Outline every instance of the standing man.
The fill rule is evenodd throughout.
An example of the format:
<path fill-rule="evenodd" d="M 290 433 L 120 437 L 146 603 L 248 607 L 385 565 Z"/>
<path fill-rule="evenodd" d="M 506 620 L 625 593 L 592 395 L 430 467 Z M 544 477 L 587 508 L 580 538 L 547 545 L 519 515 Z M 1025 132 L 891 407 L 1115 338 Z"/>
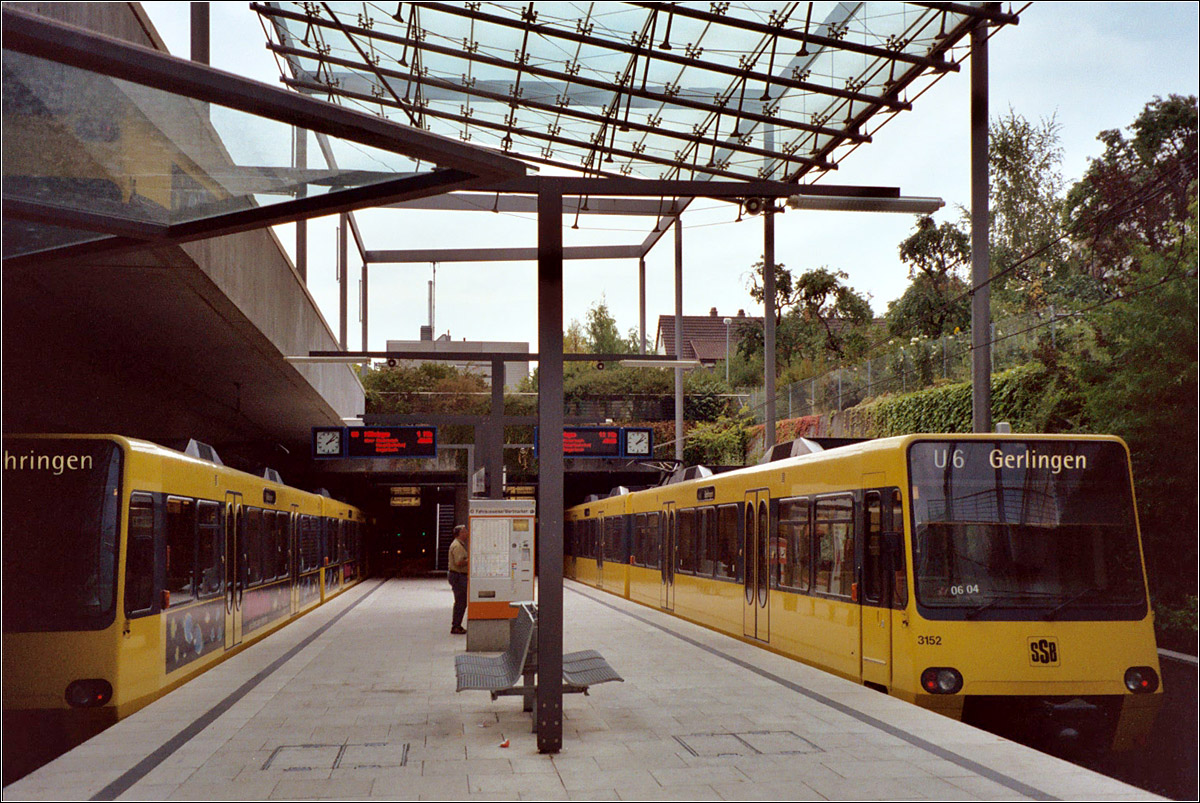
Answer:
<path fill-rule="evenodd" d="M 457 635 L 465 634 L 467 630 L 461 626 L 466 611 L 468 591 L 469 551 L 469 534 L 465 525 L 457 525 L 454 529 L 454 539 L 449 547 L 448 570 L 448 578 L 454 593 L 454 602 L 451 633 Z"/>

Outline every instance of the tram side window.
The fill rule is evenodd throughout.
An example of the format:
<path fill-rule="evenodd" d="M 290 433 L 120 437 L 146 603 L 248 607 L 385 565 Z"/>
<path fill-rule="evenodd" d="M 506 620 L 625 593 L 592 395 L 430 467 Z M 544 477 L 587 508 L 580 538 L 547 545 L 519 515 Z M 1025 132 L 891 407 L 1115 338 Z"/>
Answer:
<path fill-rule="evenodd" d="M 309 515 L 304 515 L 301 520 L 300 551 L 300 571 L 307 571 L 316 568 L 319 563 L 319 523 L 316 517 Z"/>
<path fill-rule="evenodd" d="M 779 548 L 783 553 L 778 555 L 779 577 L 779 584 L 781 588 L 798 591 L 808 591 L 810 587 L 811 555 L 811 531 L 809 519 L 809 499 L 790 499 L 780 501 L 778 529 Z"/>
<path fill-rule="evenodd" d="M 678 570 L 688 574 L 694 574 L 696 569 L 696 513 L 694 509 L 685 509 L 678 512 L 678 542 L 676 546 Z"/>
<path fill-rule="evenodd" d="M 696 574 L 710 578 L 713 574 L 716 561 L 716 509 L 710 506 L 697 509 L 697 523 L 695 552 L 697 557 L 696 564 Z"/>
<path fill-rule="evenodd" d="M 198 519 L 198 544 L 197 567 L 198 593 L 201 598 L 221 593 L 224 574 L 224 541 L 219 503 L 201 500 L 197 503 Z"/>
<path fill-rule="evenodd" d="M 872 603 L 879 603 L 882 597 L 884 564 L 883 533 L 884 525 L 882 500 L 879 491 L 868 491 L 865 495 L 865 518 L 863 574 L 863 592 L 865 600 Z"/>
<path fill-rule="evenodd" d="M 129 505 L 128 540 L 125 580 L 125 611 L 128 616 L 144 615 L 150 613 L 154 599 L 154 545 L 155 535 L 153 498 L 146 494 L 132 494 Z"/>
<path fill-rule="evenodd" d="M 816 576 L 814 586 L 816 591 L 849 598 L 854 576 L 854 536 L 853 497 L 847 495 L 816 500 L 814 538 L 816 542 Z"/>
<path fill-rule="evenodd" d="M 645 560 L 644 549 L 644 540 L 645 514 L 635 514 L 633 517 L 633 538 L 631 548 L 631 557 L 633 565 L 644 565 Z"/>
<path fill-rule="evenodd" d="M 167 535 L 166 572 L 166 589 L 170 594 L 173 605 L 194 598 L 195 594 L 193 584 L 196 561 L 197 537 L 197 525 L 195 500 L 169 496 L 166 503 L 166 531 Z"/>
<path fill-rule="evenodd" d="M 651 568 L 660 568 L 661 539 L 662 535 L 660 531 L 662 518 L 662 514 L 656 511 L 647 515 L 647 528 L 646 532 L 648 548 L 646 565 Z"/>
<path fill-rule="evenodd" d="M 717 508 L 717 540 L 719 548 L 717 554 L 716 577 L 737 581 L 739 577 L 738 572 L 738 535 L 739 505 L 722 505 Z"/>
<path fill-rule="evenodd" d="M 289 540 L 290 533 L 289 531 L 290 515 L 284 512 L 275 512 L 275 545 L 276 549 L 275 556 L 274 575 L 277 579 L 287 576 Z"/>
<path fill-rule="evenodd" d="M 893 606 L 902 609 L 907 606 L 908 598 L 907 576 L 905 556 L 905 551 L 902 544 L 896 555 L 897 563 L 894 567 Z M 902 498 L 899 489 L 892 489 L 890 497 L 890 530 L 902 534 L 904 530 L 904 516 Z"/>
<path fill-rule="evenodd" d="M 246 577 L 249 585 L 260 584 L 263 578 L 262 569 L 263 538 L 262 527 L 262 510 L 255 508 L 247 508 L 243 519 L 245 544 L 243 552 L 246 557 Z"/>

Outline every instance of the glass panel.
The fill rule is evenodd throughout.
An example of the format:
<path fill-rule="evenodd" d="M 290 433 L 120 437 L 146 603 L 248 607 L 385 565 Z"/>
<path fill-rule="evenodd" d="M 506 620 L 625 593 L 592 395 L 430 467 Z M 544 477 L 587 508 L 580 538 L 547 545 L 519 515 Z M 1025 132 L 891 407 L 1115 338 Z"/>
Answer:
<path fill-rule="evenodd" d="M 326 169 L 312 132 L 308 153 L 318 155 L 304 171 L 291 168 L 293 126 L 281 122 L 5 49 L 3 63 L 3 191 L 5 200 L 29 202 L 65 213 L 59 226 L 4 221 L 4 248 L 7 257 L 101 237 L 93 232 L 74 233 L 69 224 L 71 211 L 134 223 L 166 226 L 381 182 L 429 171 L 437 166 L 373 147 L 330 137 L 339 169 Z"/>
<path fill-rule="evenodd" d="M 917 599 L 924 606 L 962 608 L 968 617 L 990 610 L 994 616 L 1016 609 L 1048 618 L 1078 616 L 1080 609 L 1123 607 L 1122 616 L 1140 616 L 1146 601 L 1126 451 L 1117 443 L 1060 441 L 920 442 L 910 448 L 914 526 L 913 541 Z"/>
<path fill-rule="evenodd" d="M 125 613 L 130 616 L 148 613 L 153 604 L 154 596 L 154 553 L 155 527 L 154 504 L 151 496 L 143 494 L 132 494 L 129 506 L 128 537 L 128 553 L 126 557 L 125 586 Z"/>
<path fill-rule="evenodd" d="M 879 492 L 867 492 L 865 499 L 865 511 L 866 515 L 865 528 L 864 561 L 864 597 L 867 601 L 879 603 L 882 592 L 882 561 L 883 557 L 882 542 L 882 504 Z"/>
<path fill-rule="evenodd" d="M 817 547 L 815 590 L 839 596 L 850 598 L 854 574 L 854 539 L 853 498 L 848 496 L 816 500 L 814 537 Z"/>
<path fill-rule="evenodd" d="M 779 513 L 778 534 L 775 540 L 777 544 L 777 564 L 780 570 L 779 583 L 781 587 L 807 592 L 809 585 L 810 553 L 810 542 L 807 500 L 785 500 L 780 502 Z"/>
<path fill-rule="evenodd" d="M 223 586 L 225 559 L 225 543 L 220 512 L 222 507 L 217 503 L 203 500 L 198 503 L 199 520 L 197 565 L 199 572 L 199 596 L 204 597 L 221 593 Z"/>
<path fill-rule="evenodd" d="M 897 564 L 894 568 L 893 606 L 899 608 L 907 607 L 908 597 L 908 591 L 906 561 L 906 551 L 903 544 L 900 549 L 896 551 L 895 558 Z M 891 492 L 891 531 L 903 534 L 905 521 L 901 493 L 897 488 Z"/>
<path fill-rule="evenodd" d="M 699 178 L 715 170 L 750 178 L 783 178 L 804 168 L 795 158 L 818 156 L 843 129 L 865 127 L 865 118 L 882 107 L 869 101 L 897 92 L 922 71 L 905 62 L 892 68 L 892 54 L 927 55 L 964 37 L 961 13 L 897 2 L 686 4 L 703 15 L 719 5 L 715 18 L 670 13 L 670 5 L 540 3 L 530 12 L 524 2 L 487 2 L 474 19 L 477 4 L 434 4 L 400 8 L 338 2 L 325 4 L 280 3 L 258 5 L 277 45 L 290 48 L 288 59 L 308 82 L 326 86 L 346 104 L 424 126 L 436 133 L 561 164 L 656 178 Z M 802 47 L 792 38 L 774 43 L 758 26 L 770 24 L 816 34 L 841 45 L 812 44 Z M 533 24 L 533 36 L 521 26 Z"/>
<path fill-rule="evenodd" d="M 738 527 L 739 513 L 737 505 L 723 505 L 718 508 L 718 530 L 717 539 L 719 547 L 717 558 L 716 577 L 735 581 L 739 580 L 738 569 Z"/>
<path fill-rule="evenodd" d="M 694 575 L 696 567 L 696 512 L 691 509 L 679 511 L 679 539 L 677 547 L 678 557 L 677 563 L 680 571 Z"/>
<path fill-rule="evenodd" d="M 112 441 L 98 440 L 5 438 L 3 488 L 3 626 L 5 631 L 102 629 L 114 620 L 122 461 L 121 449 Z"/>
<path fill-rule="evenodd" d="M 746 603 L 750 604 L 754 602 L 755 594 L 755 548 L 757 534 L 755 530 L 755 512 L 752 502 L 744 505 L 744 524 L 742 550 L 743 564 L 744 568 L 743 577 L 744 594 Z"/>
<path fill-rule="evenodd" d="M 172 606 L 194 598 L 193 583 L 197 544 L 197 524 L 195 500 L 172 497 L 167 499 L 166 510 L 167 543 L 166 564 L 166 589 L 170 592 Z"/>
<path fill-rule="evenodd" d="M 699 519 L 697 553 L 699 557 L 697 568 L 697 574 L 710 578 L 714 573 L 718 558 L 719 543 L 716 528 L 716 509 L 712 507 L 706 507 L 699 510 Z"/>
<path fill-rule="evenodd" d="M 771 538 L 770 534 L 768 504 L 764 501 L 760 501 L 759 508 L 757 538 L 757 556 L 758 564 L 756 581 L 759 606 L 765 607 L 768 599 L 769 585 L 769 550 Z"/>

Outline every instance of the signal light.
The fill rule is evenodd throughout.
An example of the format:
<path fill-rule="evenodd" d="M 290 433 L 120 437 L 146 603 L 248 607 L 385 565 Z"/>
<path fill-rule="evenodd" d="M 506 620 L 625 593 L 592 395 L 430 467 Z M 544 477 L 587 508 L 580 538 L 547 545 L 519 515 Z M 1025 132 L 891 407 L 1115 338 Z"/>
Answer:
<path fill-rule="evenodd" d="M 1153 693 L 1159 688 L 1159 677 L 1153 668 L 1146 666 L 1127 668 L 1124 677 L 1124 682 L 1128 690 L 1134 693 Z"/>
<path fill-rule="evenodd" d="M 963 677 L 956 669 L 945 667 L 931 667 L 923 671 L 920 681 L 923 690 L 932 694 L 955 694 L 963 688 Z"/>
<path fill-rule="evenodd" d="M 111 699 L 113 691 L 111 684 L 103 679 L 82 679 L 73 681 L 67 688 L 64 695 L 67 703 L 73 707 L 84 708 L 104 706 Z"/>

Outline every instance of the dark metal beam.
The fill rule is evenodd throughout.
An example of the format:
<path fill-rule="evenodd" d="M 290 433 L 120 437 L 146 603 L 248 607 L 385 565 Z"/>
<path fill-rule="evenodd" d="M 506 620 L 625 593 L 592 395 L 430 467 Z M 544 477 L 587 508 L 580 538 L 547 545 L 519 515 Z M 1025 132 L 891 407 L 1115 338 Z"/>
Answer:
<path fill-rule="evenodd" d="M 537 352 L 499 352 L 489 351 L 467 352 L 423 351 L 374 351 L 312 350 L 306 356 L 314 359 L 347 360 L 351 358 L 361 358 L 365 360 L 386 359 L 466 362 L 488 362 L 498 359 L 507 362 L 541 362 L 541 354 Z M 660 363 L 666 361 L 661 355 L 613 353 L 568 353 L 561 356 L 564 361 L 593 362 L 646 361 Z"/>
<path fill-rule="evenodd" d="M 555 177 L 556 184 L 560 187 L 564 195 L 604 197 L 663 197 L 690 198 L 703 197 L 716 199 L 739 200 L 751 197 L 777 198 L 795 195 L 860 197 L 867 198 L 901 198 L 899 187 L 824 184 L 802 184 L 757 180 L 721 181 L 644 179 L 625 177 L 615 177 L 599 179 L 566 177 Z M 541 179 L 533 175 L 494 183 L 481 183 L 472 189 L 483 192 L 526 193 L 534 192 Z"/>
<path fill-rule="evenodd" d="M 1015 14 L 1002 12 L 1000 3 L 987 3 L 977 6 L 951 2 L 913 2 L 914 5 L 957 14 L 985 20 L 998 24 L 1019 24 L 1019 16 Z"/>
<path fill-rule="evenodd" d="M 190 26 L 191 42 L 190 53 L 192 61 L 206 65 L 210 64 L 210 2 L 191 2 L 190 7 Z"/>
<path fill-rule="evenodd" d="M 774 202 L 770 201 L 763 214 L 764 248 L 764 271 L 763 275 L 764 313 L 764 370 L 765 414 L 764 441 L 767 451 L 775 444 L 776 428 L 776 323 L 775 239 Z"/>
<path fill-rule="evenodd" d="M 538 676 L 535 717 L 539 753 L 558 753 L 562 746 L 563 541 L 564 500 L 563 495 L 564 458 L 561 449 L 554 448 L 540 451 L 537 516 L 538 588 Z M 539 435 L 546 444 L 562 443 L 564 406 L 563 367 L 563 300 L 562 191 L 555 180 L 544 180 L 539 188 L 538 239 L 538 351 L 546 356 L 539 360 L 539 390 L 538 403 Z"/>
<path fill-rule="evenodd" d="M 476 211 L 536 214 L 536 196 L 486 194 L 478 193 L 454 193 L 420 199 L 389 204 L 388 208 L 446 211 Z M 564 215 L 661 216 L 671 214 L 677 210 L 674 200 L 652 200 L 611 198 L 564 197 Z"/>
<path fill-rule="evenodd" d="M 971 135 L 971 244 L 972 406 L 972 431 L 978 433 L 991 432 L 990 271 L 989 256 L 988 95 L 988 36 L 986 26 L 980 25 L 971 32 L 971 102 L 970 113 Z"/>
<path fill-rule="evenodd" d="M 368 263 L 481 262 L 534 261 L 538 259 L 538 248 L 468 248 L 464 249 L 416 249 L 367 251 Z M 637 245 L 625 246 L 583 246 L 564 248 L 561 256 L 566 260 L 623 259 L 640 257 L 641 251 Z"/>

